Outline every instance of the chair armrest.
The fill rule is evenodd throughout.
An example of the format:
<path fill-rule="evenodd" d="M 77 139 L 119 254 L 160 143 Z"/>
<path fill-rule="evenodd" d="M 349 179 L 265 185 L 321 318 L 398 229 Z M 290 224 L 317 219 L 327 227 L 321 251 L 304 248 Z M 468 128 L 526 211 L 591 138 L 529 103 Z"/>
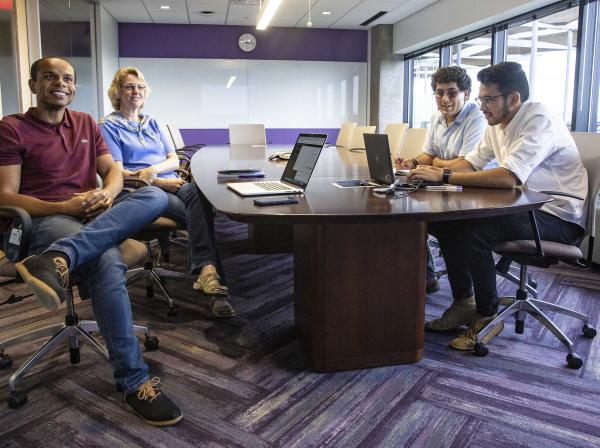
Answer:
<path fill-rule="evenodd" d="M 27 256 L 30 239 L 32 224 L 31 218 L 28 212 L 19 207 L 9 206 L 0 206 L 0 217 L 8 218 L 14 220 L 18 220 L 21 224 L 22 235 L 21 236 L 21 241 L 19 247 L 19 252 L 18 257 L 20 261 Z"/>
<path fill-rule="evenodd" d="M 585 200 L 583 197 L 569 193 L 553 191 L 540 191 L 540 193 L 543 193 L 548 195 L 569 197 L 574 199 Z"/>

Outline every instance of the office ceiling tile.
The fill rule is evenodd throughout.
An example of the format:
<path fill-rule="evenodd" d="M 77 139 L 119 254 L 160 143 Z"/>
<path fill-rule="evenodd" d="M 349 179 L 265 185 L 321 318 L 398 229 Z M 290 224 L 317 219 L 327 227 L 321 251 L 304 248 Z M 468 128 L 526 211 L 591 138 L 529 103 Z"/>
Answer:
<path fill-rule="evenodd" d="M 101 3 L 118 22 L 142 22 L 153 21 L 157 23 L 181 23 L 255 26 L 259 10 L 259 0 L 101 0 Z M 392 24 L 439 0 L 311 0 L 311 20 L 314 28 L 367 29 L 378 24 Z M 305 27 L 308 20 L 308 0 L 284 0 L 272 21 L 270 26 L 285 27 Z M 379 11 L 389 11 L 384 16 L 365 27 L 359 25 Z M 40 0 L 40 2 L 66 2 L 69 0 Z M 170 5 L 170 9 L 165 11 L 160 9 L 160 5 Z M 202 15 L 201 11 L 213 11 L 214 15 Z M 323 15 L 322 11 L 330 11 L 330 15 Z"/>

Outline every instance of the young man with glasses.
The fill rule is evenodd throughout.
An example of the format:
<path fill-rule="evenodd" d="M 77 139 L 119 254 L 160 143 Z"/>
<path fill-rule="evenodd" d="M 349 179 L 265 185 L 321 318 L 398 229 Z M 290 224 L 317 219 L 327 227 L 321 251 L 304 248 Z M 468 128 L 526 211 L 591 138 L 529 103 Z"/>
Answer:
<path fill-rule="evenodd" d="M 447 169 L 421 165 L 411 172 L 410 178 L 431 181 L 442 181 L 452 184 L 476 187 L 511 188 L 520 187 L 537 191 L 553 191 L 574 194 L 585 199 L 588 187 L 587 175 L 574 141 L 564 123 L 540 103 L 529 101 L 529 85 L 525 74 L 520 65 L 513 62 L 504 62 L 481 70 L 477 75 L 481 84 L 477 100 L 488 124 L 483 138 L 474 151 Z M 531 239 L 532 231 L 527 212 L 488 218 L 460 220 L 430 224 L 428 229 L 438 240 L 443 251 L 454 301 L 441 318 L 432 321 L 438 330 L 448 330 L 469 324 L 469 329 L 450 343 L 451 347 L 458 350 L 473 350 L 477 335 L 495 316 L 498 310 L 495 266 L 491 248 L 498 241 Z M 536 213 L 541 239 L 569 244 L 577 243 L 583 238 L 585 223 L 584 200 L 557 196 Z M 504 323 L 500 322 L 486 337 L 487 342 L 502 331 Z M 485 166 L 493 159 L 497 159 L 498 167 L 484 170 Z"/>
<path fill-rule="evenodd" d="M 122 260 L 118 245 L 129 236 L 138 232 L 148 223 L 160 216 L 167 206 L 167 196 L 157 187 L 146 187 L 124 196 L 120 195 L 123 183 L 121 171 L 113 160 L 96 124 L 90 115 L 66 108 L 73 100 L 76 88 L 75 70 L 67 60 L 49 56 L 32 63 L 29 86 L 38 104 L 23 114 L 10 115 L 0 121 L 0 204 L 24 208 L 32 216 L 32 229 L 29 250 L 32 255 L 16 265 L 17 270 L 47 309 L 57 308 L 65 299 L 71 271 L 83 277 L 83 282 L 91 297 L 93 309 L 113 366 L 116 383 L 124 393 L 124 401 L 148 423 L 158 426 L 170 425 L 182 420 L 182 413 L 174 403 L 160 391 L 158 378 L 150 378 L 133 330 L 132 313 L 125 282 L 126 267 Z M 103 188 L 96 188 L 97 173 L 103 180 Z"/>
<path fill-rule="evenodd" d="M 427 131 L 425 143 L 421 154 L 412 160 L 403 160 L 399 158 L 396 163 L 397 169 L 412 169 L 419 165 L 425 165 L 439 167 L 450 167 L 456 162 L 463 159 L 467 154 L 473 150 L 483 135 L 486 125 L 485 120 L 474 102 L 468 101 L 471 93 L 471 79 L 464 68 L 454 66 L 440 68 L 432 75 L 431 84 L 437 107 L 431 118 L 431 124 Z M 426 290 L 427 294 L 439 291 L 439 283 L 436 275 L 433 257 L 428 247 L 427 258 L 427 267 Z"/>

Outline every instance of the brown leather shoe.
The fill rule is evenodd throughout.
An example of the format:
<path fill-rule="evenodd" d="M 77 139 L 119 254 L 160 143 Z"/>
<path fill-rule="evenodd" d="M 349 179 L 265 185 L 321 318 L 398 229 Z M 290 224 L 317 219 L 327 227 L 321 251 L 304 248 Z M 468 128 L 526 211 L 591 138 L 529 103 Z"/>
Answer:
<path fill-rule="evenodd" d="M 205 294 L 209 295 L 213 295 L 228 296 L 228 288 L 220 283 L 220 277 L 218 273 L 214 272 L 207 272 L 199 275 L 197 279 L 193 285 L 193 289 L 200 290 Z"/>
<path fill-rule="evenodd" d="M 464 325 L 471 325 L 477 316 L 475 300 L 473 296 L 468 298 L 460 300 L 454 300 L 452 304 L 443 314 L 440 318 L 426 322 L 425 326 L 426 330 L 435 331 L 446 331 L 454 329 Z"/>

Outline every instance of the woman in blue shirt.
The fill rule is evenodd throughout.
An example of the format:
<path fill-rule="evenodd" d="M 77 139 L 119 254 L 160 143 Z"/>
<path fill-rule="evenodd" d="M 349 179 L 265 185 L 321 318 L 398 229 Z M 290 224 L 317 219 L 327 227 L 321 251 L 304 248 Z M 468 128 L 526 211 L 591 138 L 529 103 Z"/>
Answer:
<path fill-rule="evenodd" d="M 235 315 L 235 311 L 227 299 L 228 289 L 221 281 L 221 277 L 217 271 L 217 256 L 214 238 L 212 207 L 194 183 L 185 182 L 173 171 L 179 167 L 179 159 L 172 144 L 154 119 L 140 113 L 150 90 L 143 75 L 136 67 L 118 69 L 108 90 L 108 95 L 115 110 L 100 121 L 100 128 L 115 161 L 121 167 L 124 176 L 135 176 L 163 189 L 169 198 L 169 205 L 165 215 L 188 229 L 188 260 L 191 272 L 199 276 L 192 287 L 211 296 L 210 303 L 212 313 L 217 317 L 230 317 Z"/>

